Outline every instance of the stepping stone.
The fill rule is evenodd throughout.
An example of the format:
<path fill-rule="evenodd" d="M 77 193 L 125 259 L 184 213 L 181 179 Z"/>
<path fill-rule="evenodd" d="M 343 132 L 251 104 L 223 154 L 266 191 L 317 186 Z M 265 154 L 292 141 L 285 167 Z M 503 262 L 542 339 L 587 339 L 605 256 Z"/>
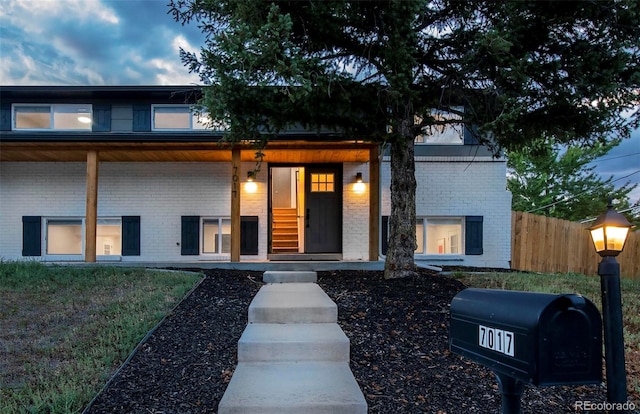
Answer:
<path fill-rule="evenodd" d="M 298 323 L 294 324 L 248 324 L 238 343 L 238 362 L 276 362 L 323 361 L 349 362 L 350 345 L 349 340 L 340 327 L 335 323 L 323 323 L 303 324 Z"/>
<path fill-rule="evenodd" d="M 365 399 L 347 364 L 334 362 L 303 362 L 299 363 L 239 363 L 218 408 L 218 414 L 367 414 L 367 405 Z"/>
<path fill-rule="evenodd" d="M 317 283 L 317 273 L 313 271 L 265 271 L 263 275 L 263 282 L 268 283 Z"/>
<path fill-rule="evenodd" d="M 262 287 L 251 302 L 248 312 L 248 323 L 337 323 L 337 306 L 316 283 L 284 283 L 282 284 L 269 284 Z"/>

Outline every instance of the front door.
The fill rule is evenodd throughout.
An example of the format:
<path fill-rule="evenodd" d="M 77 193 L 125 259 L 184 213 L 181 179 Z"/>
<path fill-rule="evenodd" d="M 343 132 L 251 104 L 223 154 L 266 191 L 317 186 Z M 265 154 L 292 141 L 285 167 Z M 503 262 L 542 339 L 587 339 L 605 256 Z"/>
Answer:
<path fill-rule="evenodd" d="M 342 172 L 341 165 L 308 165 L 305 169 L 305 198 L 304 239 L 305 253 L 342 253 Z"/>

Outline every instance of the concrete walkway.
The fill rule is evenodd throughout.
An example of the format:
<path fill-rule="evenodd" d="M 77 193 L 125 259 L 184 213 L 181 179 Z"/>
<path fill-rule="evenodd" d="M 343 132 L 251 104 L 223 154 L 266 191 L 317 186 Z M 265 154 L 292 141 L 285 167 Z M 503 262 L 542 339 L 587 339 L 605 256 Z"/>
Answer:
<path fill-rule="evenodd" d="M 217 411 L 221 414 L 246 414 L 250 413 L 273 414 L 303 413 L 314 414 L 363 414 L 367 412 L 366 401 L 349 367 L 349 340 L 337 324 L 337 306 L 316 283 L 317 279 L 315 272 L 267 271 L 262 278 L 269 283 L 262 287 L 249 306 L 248 324 L 238 343 L 238 364 Z"/>

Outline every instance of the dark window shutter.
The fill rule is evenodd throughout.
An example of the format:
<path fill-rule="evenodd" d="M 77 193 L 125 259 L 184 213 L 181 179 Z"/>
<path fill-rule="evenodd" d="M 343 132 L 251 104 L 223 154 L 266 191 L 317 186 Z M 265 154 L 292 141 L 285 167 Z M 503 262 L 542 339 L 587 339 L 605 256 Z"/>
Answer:
<path fill-rule="evenodd" d="M 483 255 L 483 216 L 467 216 L 465 219 L 465 255 Z"/>
<path fill-rule="evenodd" d="M 3 104 L 1 105 L 0 106 L 0 130 L 5 131 L 9 131 L 12 129 L 11 120 L 11 105 L 9 104 Z"/>
<path fill-rule="evenodd" d="M 93 105 L 93 119 L 92 132 L 107 132 L 111 131 L 111 105 L 105 104 L 101 104 L 99 105 Z"/>
<path fill-rule="evenodd" d="M 151 131 L 151 108 L 150 104 L 135 104 L 132 106 L 133 114 L 133 123 L 132 128 L 134 132 L 146 132 Z"/>
<path fill-rule="evenodd" d="M 258 255 L 258 216 L 242 216 L 240 224 L 240 254 L 245 255 Z"/>
<path fill-rule="evenodd" d="M 22 256 L 41 256 L 41 216 L 22 216 L 23 228 L 23 243 Z"/>
<path fill-rule="evenodd" d="M 199 224 L 200 220 L 199 216 L 182 216 L 181 247 L 181 255 L 199 255 Z"/>
<path fill-rule="evenodd" d="M 141 236 L 140 227 L 140 216 L 122 216 L 122 256 L 140 256 L 140 240 Z"/>
<path fill-rule="evenodd" d="M 388 233 L 389 221 L 389 216 L 382 216 L 382 241 L 381 239 L 382 245 L 382 254 L 386 256 L 388 249 L 388 237 L 389 231 Z"/>
<path fill-rule="evenodd" d="M 466 124 L 464 127 L 464 137 L 463 144 L 466 145 L 479 145 L 480 143 L 478 137 L 477 139 L 478 130 L 476 126 L 472 126 L 469 128 Z"/>

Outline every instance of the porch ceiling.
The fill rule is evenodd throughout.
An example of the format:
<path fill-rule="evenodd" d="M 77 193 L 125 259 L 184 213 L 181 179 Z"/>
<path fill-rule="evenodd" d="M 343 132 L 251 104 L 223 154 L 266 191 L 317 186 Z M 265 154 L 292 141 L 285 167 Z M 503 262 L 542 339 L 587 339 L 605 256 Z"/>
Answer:
<path fill-rule="evenodd" d="M 231 162 L 231 151 L 229 146 L 215 143 L 91 143 L 87 142 L 67 143 L 34 143 L 0 142 L 0 162 L 24 161 L 31 162 L 85 162 L 87 158 L 87 151 L 93 150 L 98 151 L 100 162 L 215 162 L 220 161 Z M 340 142 L 316 143 L 287 141 L 270 143 L 265 152 L 264 162 L 279 163 L 322 163 L 365 162 L 369 161 L 370 148 L 374 144 L 366 143 Z M 241 161 L 255 161 L 255 150 L 249 146 L 241 145 Z"/>

